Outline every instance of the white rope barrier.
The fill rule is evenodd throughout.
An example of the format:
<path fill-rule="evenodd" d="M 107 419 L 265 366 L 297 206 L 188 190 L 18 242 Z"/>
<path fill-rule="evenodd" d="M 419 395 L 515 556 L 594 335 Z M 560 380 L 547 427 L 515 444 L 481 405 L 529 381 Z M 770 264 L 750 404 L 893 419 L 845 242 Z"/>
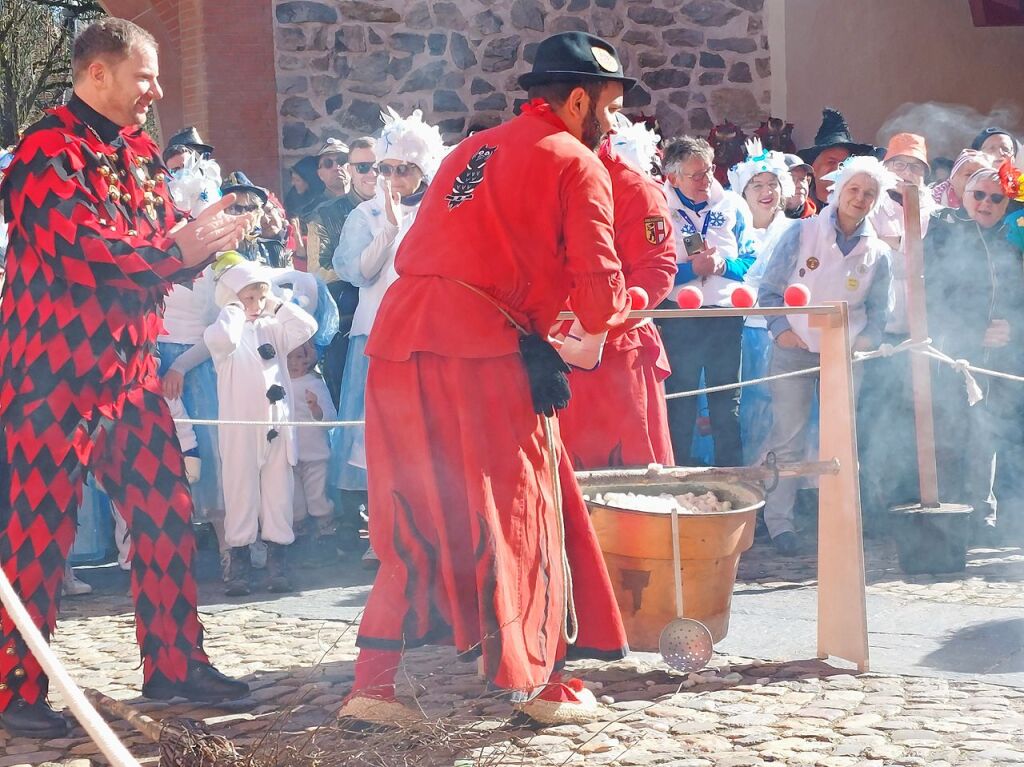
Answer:
<path fill-rule="evenodd" d="M 799 370 L 751 379 L 734 383 L 668 394 L 665 400 L 669 400 L 749 387 L 784 379 L 819 373 L 821 369 L 820 365 Z M 909 339 L 895 346 L 883 344 L 876 350 L 869 352 L 855 352 L 852 362 L 856 364 L 872 359 L 891 356 L 902 352 L 930 349 L 930 338 L 916 343 Z"/>
<path fill-rule="evenodd" d="M 218 426 L 229 425 L 254 426 L 320 427 L 327 428 L 361 426 L 365 425 L 365 421 L 361 420 L 337 421 L 264 421 L 203 419 L 175 418 L 175 423 L 205 426 Z"/>
<path fill-rule="evenodd" d="M 887 358 L 905 352 L 919 353 L 946 364 L 964 376 L 969 404 L 974 405 L 984 397 L 980 387 L 972 374 L 980 374 L 1017 382 L 1024 383 L 1024 377 L 971 365 L 968 360 L 951 358 L 933 347 L 930 338 L 922 341 L 906 340 L 897 345 L 883 344 L 877 349 L 869 352 L 855 352 L 852 359 L 853 364 L 859 364 L 872 359 Z M 365 426 L 364 420 L 332 421 L 282 421 L 278 422 L 262 421 L 202 419 L 182 418 L 174 422 L 196 426 L 219 426 L 316 427 L 327 428 Z M 760 385 L 780 380 L 819 373 L 822 367 L 817 366 L 728 384 L 666 394 L 665 400 L 671 400 L 697 396 Z"/>

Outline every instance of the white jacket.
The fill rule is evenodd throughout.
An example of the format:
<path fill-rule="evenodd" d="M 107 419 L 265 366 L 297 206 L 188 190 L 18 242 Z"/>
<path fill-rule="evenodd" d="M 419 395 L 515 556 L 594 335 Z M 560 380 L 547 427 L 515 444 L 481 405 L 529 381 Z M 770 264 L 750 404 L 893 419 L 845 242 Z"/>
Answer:
<path fill-rule="evenodd" d="M 286 362 L 287 354 L 313 336 L 317 327 L 314 318 L 293 303 L 283 303 L 274 315 L 261 317 L 252 322 L 247 321 L 241 305 L 230 303 L 222 309 L 215 323 L 205 330 L 204 338 L 213 358 L 218 380 L 219 417 L 223 420 L 270 421 L 277 422 L 292 420 L 288 393 L 291 389 Z M 222 425 L 217 429 L 225 471 L 239 467 L 261 467 L 265 460 L 270 426 Z M 296 463 L 295 435 L 292 427 L 280 426 L 276 438 L 285 440 L 289 464 Z M 276 402 L 270 403 L 267 392 L 275 385 L 281 387 L 286 396 Z M 263 359 L 258 350 L 262 344 L 271 344 L 275 353 L 271 359 Z M 246 477 L 230 477 L 226 472 L 225 481 L 252 481 Z"/>
<path fill-rule="evenodd" d="M 395 257 L 402 240 L 414 222 L 419 205 L 398 205 L 400 220 L 397 226 L 391 223 L 385 214 L 383 194 L 379 189 L 377 196 L 360 204 L 349 215 L 345 222 L 333 259 L 334 269 L 341 278 L 359 288 L 359 300 L 353 319 L 351 335 L 369 335 L 379 307 L 388 288 L 398 277 L 395 267 Z"/>

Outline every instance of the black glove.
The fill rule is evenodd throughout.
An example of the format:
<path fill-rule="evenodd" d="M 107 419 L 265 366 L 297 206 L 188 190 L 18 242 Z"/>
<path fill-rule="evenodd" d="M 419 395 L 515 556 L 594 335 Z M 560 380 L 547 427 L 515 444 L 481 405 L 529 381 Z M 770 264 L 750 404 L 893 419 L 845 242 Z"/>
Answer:
<path fill-rule="evenodd" d="M 550 417 L 554 415 L 556 410 L 564 408 L 568 405 L 571 395 L 567 374 L 570 369 L 557 352 L 544 338 L 535 333 L 520 336 L 519 344 L 530 385 L 532 399 L 535 412 Z"/>

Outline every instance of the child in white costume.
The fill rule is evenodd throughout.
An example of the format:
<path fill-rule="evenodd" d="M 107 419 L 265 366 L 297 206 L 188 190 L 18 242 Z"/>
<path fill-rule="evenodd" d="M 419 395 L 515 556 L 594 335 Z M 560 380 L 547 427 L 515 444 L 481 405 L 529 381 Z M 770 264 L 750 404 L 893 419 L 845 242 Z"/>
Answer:
<path fill-rule="evenodd" d="M 218 374 L 219 419 L 264 422 L 282 422 L 290 420 L 292 410 L 288 395 L 290 384 L 286 371 L 286 355 L 312 337 L 317 328 L 314 318 L 294 303 L 280 301 L 271 292 L 272 272 L 257 263 L 245 261 L 228 266 L 219 276 L 215 296 L 221 310 L 216 322 L 203 333 Z M 231 548 L 226 594 L 233 597 L 249 594 L 249 547 L 259 534 L 268 545 L 268 589 L 277 592 L 290 590 L 285 561 L 285 548 L 295 540 L 292 525 L 293 466 L 296 461 L 295 434 L 290 426 L 221 425 L 217 432 L 225 480 L 225 541 Z"/>
<path fill-rule="evenodd" d="M 312 517 L 316 524 L 314 557 L 319 562 L 330 561 L 336 554 L 334 531 L 333 506 L 326 494 L 328 464 L 330 453 L 328 428 L 312 425 L 307 427 L 296 427 L 297 460 L 294 470 L 296 489 L 293 506 L 295 514 L 294 521 L 297 526 L 306 516 Z M 289 353 L 287 361 L 292 393 L 293 420 L 312 423 L 337 420 L 337 413 L 325 381 L 315 370 L 318 357 L 312 343 L 308 342 Z"/>

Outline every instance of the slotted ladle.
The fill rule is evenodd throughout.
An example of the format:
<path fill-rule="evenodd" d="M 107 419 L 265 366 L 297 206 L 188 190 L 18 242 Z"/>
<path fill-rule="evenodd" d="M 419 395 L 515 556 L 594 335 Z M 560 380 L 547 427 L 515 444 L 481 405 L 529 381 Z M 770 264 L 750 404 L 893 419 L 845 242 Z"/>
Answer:
<path fill-rule="evenodd" d="M 699 620 L 684 618 L 681 556 L 679 538 L 678 506 L 673 504 L 671 511 L 671 525 L 676 618 L 662 630 L 659 640 L 659 649 L 663 659 L 667 665 L 676 670 L 686 672 L 693 672 L 703 670 L 712 657 L 714 652 L 712 636 L 708 628 Z"/>

